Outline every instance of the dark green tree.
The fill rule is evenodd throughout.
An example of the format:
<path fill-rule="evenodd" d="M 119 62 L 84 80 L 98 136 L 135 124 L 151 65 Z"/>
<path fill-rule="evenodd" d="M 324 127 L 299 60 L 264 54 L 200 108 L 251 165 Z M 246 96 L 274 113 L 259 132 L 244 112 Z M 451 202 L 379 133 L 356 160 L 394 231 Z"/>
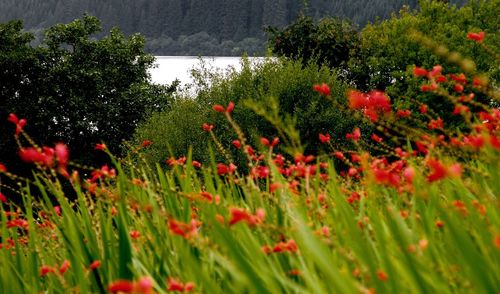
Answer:
<path fill-rule="evenodd" d="M 29 42 L 34 36 L 23 31 L 21 22 L 15 21 L 0 25 L 0 117 L 5 122 L 0 124 L 1 131 L 0 150 L 0 160 L 11 166 L 15 165 L 15 160 L 9 160 L 15 153 L 16 145 L 13 139 L 13 127 L 5 121 L 10 112 L 28 120 L 26 129 L 37 143 L 51 145 L 55 142 L 65 142 L 69 147 L 73 158 L 90 165 L 95 158 L 89 157 L 95 144 L 104 141 L 113 152 L 119 152 L 122 141 L 128 139 L 137 125 L 150 111 L 163 109 L 168 106 L 170 88 L 151 84 L 147 70 L 153 63 L 154 58 L 144 52 L 144 39 L 137 34 L 127 38 L 117 29 L 113 29 L 105 38 L 97 39 L 91 37 L 100 30 L 100 23 L 97 18 L 87 15 L 68 24 L 59 24 L 47 30 L 45 40 L 42 46 L 32 47 Z"/>
<path fill-rule="evenodd" d="M 319 23 L 315 23 L 312 17 L 306 16 L 302 14 L 293 23 L 281 30 L 274 27 L 269 27 L 265 30 L 269 33 L 269 45 L 273 53 L 279 56 L 283 56 L 297 60 L 302 60 L 304 66 L 313 60 L 320 65 L 326 65 L 331 68 L 345 69 L 339 73 L 344 77 L 349 59 L 358 52 L 359 42 L 358 33 L 349 22 L 334 18 L 328 18 L 322 19 Z"/>

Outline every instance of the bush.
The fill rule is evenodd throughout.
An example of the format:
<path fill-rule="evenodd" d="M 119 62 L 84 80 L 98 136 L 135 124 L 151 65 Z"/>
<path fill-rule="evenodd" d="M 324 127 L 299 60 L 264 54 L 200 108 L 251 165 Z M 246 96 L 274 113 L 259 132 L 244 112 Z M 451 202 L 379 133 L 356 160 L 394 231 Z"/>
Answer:
<path fill-rule="evenodd" d="M 242 71 L 231 71 L 227 77 L 207 71 L 198 72 L 198 83 L 202 85 L 210 84 L 210 86 L 199 90 L 192 101 L 184 100 L 174 104 L 171 110 L 156 114 L 149 120 L 138 128 L 135 135 L 135 143 L 148 139 L 159 144 L 153 144 L 147 153 L 151 162 L 163 162 L 169 155 L 165 146 L 170 144 L 174 157 L 185 154 L 187 146 L 192 145 L 194 159 L 206 162 L 208 158 L 205 142 L 209 139 L 209 134 L 201 134 L 201 125 L 205 123 L 214 124 L 214 132 L 222 143 L 227 146 L 237 137 L 228 123 L 211 109 L 214 104 L 226 105 L 232 100 L 236 105 L 234 117 L 244 130 L 252 130 L 249 136 L 252 145 L 256 148 L 260 146 L 259 137 L 273 138 L 278 134 L 272 124 L 253 111 L 263 105 L 270 105 L 272 101 L 277 105 L 279 117 L 294 117 L 286 123 L 294 122 L 303 144 L 301 152 L 318 152 L 321 148 L 318 138 L 319 133 L 328 133 L 335 134 L 334 139 L 339 148 L 345 147 L 345 142 L 341 135 L 351 131 L 356 126 L 367 127 L 357 118 L 352 116 L 351 112 L 331 107 L 331 102 L 312 90 L 312 85 L 321 81 L 331 85 L 332 97 L 340 102 L 345 102 L 346 84 L 338 80 L 336 75 L 326 67 L 319 67 L 312 62 L 305 66 L 299 61 L 290 61 L 269 59 L 260 64 L 253 65 L 247 60 L 243 61 Z M 233 149 L 232 154 L 237 157 Z"/>

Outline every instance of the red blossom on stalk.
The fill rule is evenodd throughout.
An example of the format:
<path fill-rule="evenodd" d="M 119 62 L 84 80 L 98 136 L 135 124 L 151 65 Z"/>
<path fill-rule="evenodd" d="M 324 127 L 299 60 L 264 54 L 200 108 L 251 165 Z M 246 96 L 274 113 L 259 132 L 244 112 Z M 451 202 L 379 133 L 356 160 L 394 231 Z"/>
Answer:
<path fill-rule="evenodd" d="M 426 114 L 428 109 L 428 106 L 425 104 L 421 104 L 419 108 L 419 110 L 422 114 Z"/>
<path fill-rule="evenodd" d="M 458 83 L 456 83 L 453 88 L 454 88 L 454 91 L 458 93 L 462 93 L 464 89 L 464 86 L 462 84 Z"/>
<path fill-rule="evenodd" d="M 313 85 L 313 90 L 319 93 L 320 95 L 325 96 L 329 96 L 331 95 L 331 91 L 329 86 L 325 83 L 320 84 L 322 85 L 318 84 Z"/>
<path fill-rule="evenodd" d="M 3 173 L 7 172 L 7 169 L 5 165 L 1 163 L 0 164 L 0 172 L 5 172 Z"/>
<path fill-rule="evenodd" d="M 134 284 L 132 281 L 124 280 L 117 280 L 113 282 L 108 286 L 108 291 L 112 293 L 122 292 L 126 293 L 130 293 L 134 291 Z"/>
<path fill-rule="evenodd" d="M 212 107 L 214 111 L 221 113 L 230 113 L 234 110 L 234 106 L 235 106 L 233 102 L 229 102 L 228 106 L 225 108 L 224 106 L 220 105 L 217 104 Z"/>
<path fill-rule="evenodd" d="M 59 273 L 63 274 L 70 268 L 71 264 L 69 260 L 64 260 L 59 269 Z"/>
<path fill-rule="evenodd" d="M 54 159 L 54 150 L 51 148 L 45 147 L 43 148 L 43 152 L 36 148 L 32 147 L 27 147 L 29 148 L 21 148 L 19 151 L 19 155 L 23 161 L 30 163 L 37 163 L 48 167 L 52 166 Z"/>
<path fill-rule="evenodd" d="M 291 239 L 286 242 L 280 242 L 271 248 L 269 245 L 264 245 L 261 249 L 265 254 L 276 253 L 283 253 L 287 252 L 291 253 L 295 253 L 299 251 L 298 247 L 296 243 L 293 239 Z"/>
<path fill-rule="evenodd" d="M 136 230 L 132 230 L 131 232 L 130 230 L 130 234 L 129 232 L 131 238 L 135 240 L 139 238 L 141 235 L 141 233 L 140 232 Z"/>
<path fill-rule="evenodd" d="M 231 208 L 230 211 L 230 216 L 229 225 L 231 226 L 243 221 L 247 223 L 247 224 L 251 226 L 255 225 L 262 224 L 265 218 L 265 210 L 261 208 L 257 209 L 255 215 L 254 215 L 250 213 L 246 210 L 242 208 Z"/>
<path fill-rule="evenodd" d="M 442 119 L 438 117 L 437 119 L 432 119 L 428 124 L 428 126 L 429 130 L 440 129 L 442 129 L 444 125 Z"/>
<path fill-rule="evenodd" d="M 150 146 L 152 143 L 150 140 L 143 140 L 142 144 L 140 145 L 144 148 Z"/>
<path fill-rule="evenodd" d="M 424 85 L 421 86 L 421 91 L 424 92 L 430 92 L 436 90 L 438 88 L 437 84 L 433 83 L 432 84 L 428 84 Z"/>
<path fill-rule="evenodd" d="M 188 239 L 196 235 L 198 231 L 198 227 L 202 224 L 194 219 L 192 219 L 190 224 L 185 223 L 178 221 L 174 219 L 170 219 L 169 218 L 168 223 L 169 230 L 172 234 L 181 236 L 186 239 Z"/>
<path fill-rule="evenodd" d="M 388 280 L 389 278 L 389 276 L 382 270 L 378 270 L 376 273 L 378 279 L 384 282 Z"/>
<path fill-rule="evenodd" d="M 411 111 L 408 109 L 404 109 L 406 110 L 397 110 L 396 115 L 399 118 L 406 118 L 411 116 Z"/>
<path fill-rule="evenodd" d="M 485 37 L 485 33 L 486 32 L 482 31 L 477 33 L 471 32 L 470 31 L 467 35 L 467 38 L 471 40 L 475 41 L 479 43 L 483 42 L 483 41 Z"/>
<path fill-rule="evenodd" d="M 320 142 L 324 144 L 330 142 L 331 136 L 330 138 L 330 134 L 321 134 L 320 132 L 319 137 Z"/>
<path fill-rule="evenodd" d="M 461 84 L 465 84 L 467 83 L 467 79 L 464 73 L 462 73 L 458 75 L 453 74 L 449 74 L 450 79 L 451 79 Z"/>
<path fill-rule="evenodd" d="M 89 270 L 91 271 L 96 269 L 100 267 L 101 266 L 101 262 L 100 260 L 96 260 L 92 262 L 89 266 Z"/>
<path fill-rule="evenodd" d="M 107 148 L 107 146 L 103 143 L 99 143 L 95 145 L 94 149 L 97 150 L 105 151 Z"/>
<path fill-rule="evenodd" d="M 182 292 L 188 292 L 192 291 L 195 287 L 194 283 L 193 282 L 183 283 L 177 279 L 171 277 L 167 279 L 168 286 L 167 291 Z"/>
<path fill-rule="evenodd" d="M 238 140 L 234 140 L 233 139 L 232 144 L 235 148 L 240 149 L 241 147 L 241 142 Z"/>
<path fill-rule="evenodd" d="M 350 133 L 346 134 L 346 139 L 350 139 L 354 141 L 358 141 L 361 137 L 361 133 L 359 128 L 355 128 L 352 133 Z"/>
<path fill-rule="evenodd" d="M 391 112 L 391 105 L 389 97 L 383 92 L 375 90 L 368 93 L 363 93 L 359 91 L 355 90 L 349 90 L 347 94 L 349 102 L 349 108 L 356 110 L 363 110 L 364 114 L 373 122 L 378 121 L 378 115 L 382 113 L 387 113 Z"/>
<path fill-rule="evenodd" d="M 232 174 L 237 168 L 237 166 L 232 163 L 231 163 L 228 165 L 222 164 L 224 163 L 221 163 L 217 164 L 217 171 L 218 175 Z"/>
<path fill-rule="evenodd" d="M 26 119 L 18 119 L 18 118 L 15 114 L 11 113 L 10 113 L 8 117 L 8 121 L 11 122 L 16 125 L 16 129 L 15 133 L 17 137 L 22 131 L 27 122 Z"/>
<path fill-rule="evenodd" d="M 271 141 L 268 139 L 264 137 L 261 137 L 260 140 L 262 144 L 263 145 L 270 148 L 273 147 L 274 147 L 279 143 L 279 139 L 280 138 L 276 137 Z"/>
<path fill-rule="evenodd" d="M 428 71 L 425 69 L 421 67 L 415 67 L 413 70 L 413 75 L 416 77 L 424 77 L 428 75 Z"/>
<path fill-rule="evenodd" d="M 372 134 L 371 139 L 376 142 L 379 143 L 381 143 L 383 140 L 384 139 L 375 134 Z"/>
<path fill-rule="evenodd" d="M 0 202 L 7 203 L 8 201 L 7 197 L 2 193 L 0 191 Z"/>
<path fill-rule="evenodd" d="M 193 167 L 197 168 L 201 168 L 202 164 L 200 162 L 193 160 L 191 164 L 192 164 Z"/>
<path fill-rule="evenodd" d="M 433 158 L 429 158 L 426 162 L 426 165 L 431 169 L 431 173 L 427 176 L 427 180 L 428 182 L 432 182 L 437 181 L 450 176 L 460 176 L 461 172 L 461 168 L 460 164 L 456 163 L 449 166 L 446 166 L 438 160 Z"/>
<path fill-rule="evenodd" d="M 213 130 L 214 126 L 214 125 L 209 124 L 205 123 L 202 125 L 202 129 L 206 132 L 211 132 Z"/>
<path fill-rule="evenodd" d="M 53 267 L 45 265 L 42 265 L 40 268 L 40 277 L 44 277 L 48 275 L 50 273 L 54 273 L 56 271 Z"/>
<path fill-rule="evenodd" d="M 151 278 L 147 277 L 142 277 L 135 283 L 134 288 L 136 292 L 144 294 L 153 294 L 153 282 Z"/>

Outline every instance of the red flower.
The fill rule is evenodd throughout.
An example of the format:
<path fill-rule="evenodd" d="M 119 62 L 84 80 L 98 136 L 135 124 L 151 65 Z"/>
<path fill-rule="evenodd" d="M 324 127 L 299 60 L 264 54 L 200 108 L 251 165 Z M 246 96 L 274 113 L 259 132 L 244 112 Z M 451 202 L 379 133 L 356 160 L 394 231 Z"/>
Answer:
<path fill-rule="evenodd" d="M 384 271 L 380 270 L 379 269 L 376 273 L 377 276 L 379 280 L 384 281 L 384 282 L 388 280 L 389 278 L 389 277 Z"/>
<path fill-rule="evenodd" d="M 234 110 L 234 106 L 235 106 L 233 102 L 229 102 L 229 103 L 226 109 L 221 105 L 219 105 L 217 104 L 212 107 L 214 111 L 221 113 L 227 112 L 225 113 L 230 113 Z"/>
<path fill-rule="evenodd" d="M 143 147 L 147 147 L 151 145 L 153 143 L 149 140 L 145 140 L 143 141 L 141 146 Z"/>
<path fill-rule="evenodd" d="M 100 267 L 101 265 L 101 261 L 97 260 L 93 261 L 89 266 L 89 270 L 91 271 Z"/>
<path fill-rule="evenodd" d="M 189 292 L 193 290 L 195 286 L 193 282 L 189 282 L 185 284 L 178 280 L 174 278 L 170 278 L 166 281 L 168 282 L 168 286 L 167 291 L 168 291 Z"/>
<path fill-rule="evenodd" d="M 151 278 L 147 277 L 141 277 L 135 284 L 135 291 L 144 294 L 150 294 L 154 293 L 153 290 L 153 282 Z"/>
<path fill-rule="evenodd" d="M 251 226 L 263 223 L 263 222 L 265 218 L 265 211 L 262 209 L 257 209 L 256 213 L 257 214 L 253 215 L 246 210 L 242 208 L 232 208 L 231 207 L 230 212 L 231 217 L 229 221 L 229 225 L 231 226 L 237 223 L 242 221 L 247 222 L 247 224 Z"/>
<path fill-rule="evenodd" d="M 229 103 L 226 109 L 226 112 L 230 113 L 234 110 L 235 104 L 233 102 L 229 102 Z"/>
<path fill-rule="evenodd" d="M 43 277 L 50 273 L 54 273 L 55 271 L 56 270 L 52 267 L 44 265 L 43 264 L 40 268 L 40 277 Z"/>
<path fill-rule="evenodd" d="M 215 104 L 217 105 L 215 105 L 212 107 L 214 111 L 221 113 L 225 112 L 225 108 L 221 105 Z"/>
<path fill-rule="evenodd" d="M 358 141 L 360 139 L 361 135 L 360 130 L 359 128 L 355 128 L 353 132 L 354 133 L 350 133 L 346 134 L 346 139 L 352 139 L 354 141 Z"/>
<path fill-rule="evenodd" d="M 465 75 L 462 73 L 458 75 L 450 74 L 449 75 L 450 78 L 455 81 L 462 84 L 466 84 L 467 83 L 467 79 Z"/>
<path fill-rule="evenodd" d="M 59 169 L 61 173 L 62 174 L 67 174 L 66 169 L 68 163 L 69 155 L 68 147 L 64 144 L 63 143 L 59 143 L 55 145 L 54 150 L 59 166 Z"/>
<path fill-rule="evenodd" d="M 233 139 L 232 144 L 235 148 L 240 149 L 241 147 L 241 142 L 238 140 L 234 140 Z"/>
<path fill-rule="evenodd" d="M 274 246 L 274 247 L 272 250 L 273 253 L 279 253 L 288 252 L 293 253 L 298 252 L 298 247 L 296 243 L 293 239 L 291 239 L 286 242 L 280 242 Z"/>
<path fill-rule="evenodd" d="M 211 132 L 214 127 L 214 126 L 210 124 L 205 123 L 202 125 L 202 129 L 206 132 Z"/>
<path fill-rule="evenodd" d="M 421 104 L 419 109 L 422 114 L 423 114 L 427 113 L 427 110 L 428 108 L 426 104 Z"/>
<path fill-rule="evenodd" d="M 16 125 L 16 136 L 18 136 L 26 124 L 27 123 L 26 119 L 21 119 L 19 120 L 17 116 L 15 114 L 11 113 L 8 117 L 8 121 L 9 121 Z"/>
<path fill-rule="evenodd" d="M 345 160 L 345 157 L 343 153 L 339 151 L 336 151 L 334 154 L 335 157 L 340 160 Z"/>
<path fill-rule="evenodd" d="M 272 142 L 268 139 L 264 137 L 261 137 L 260 140 L 262 144 L 263 145 L 267 147 L 274 147 L 279 143 L 279 139 L 280 138 L 276 137 L 272 140 Z"/>
<path fill-rule="evenodd" d="M 119 280 L 112 282 L 108 287 L 108 291 L 114 293 L 121 292 L 130 293 L 134 291 L 134 283 L 130 281 L 126 280 Z"/>
<path fill-rule="evenodd" d="M 458 83 L 457 82 L 454 86 L 454 90 L 458 93 L 459 93 L 463 92 L 464 88 L 464 86 L 462 84 Z"/>
<path fill-rule="evenodd" d="M 440 65 L 435 65 L 430 73 L 429 73 L 431 77 L 436 77 L 441 75 L 442 70 L 442 66 Z"/>
<path fill-rule="evenodd" d="M 361 92 L 356 90 L 350 90 L 347 94 L 349 102 L 349 108 L 356 110 L 363 110 L 365 116 L 369 117 L 373 121 L 377 121 L 379 113 L 387 113 L 391 111 L 391 106 L 390 101 L 388 97 L 384 92 L 380 91 L 372 91 L 367 94 Z"/>
<path fill-rule="evenodd" d="M 62 275 L 63 274 L 68 270 L 71 265 L 69 261 L 70 260 L 64 260 L 59 269 L 59 271 Z"/>
<path fill-rule="evenodd" d="M 441 118 L 437 118 L 437 119 L 434 120 L 434 119 L 429 122 L 428 124 L 428 128 L 431 130 L 443 128 L 443 122 Z"/>
<path fill-rule="evenodd" d="M 423 85 L 421 87 L 421 91 L 426 92 L 430 92 L 436 90 L 438 88 L 436 83 L 435 85 L 433 82 L 433 84 Z"/>
<path fill-rule="evenodd" d="M 107 147 L 104 143 L 100 144 L 98 144 L 100 143 L 96 144 L 94 149 L 96 150 L 100 150 L 103 151 L 107 149 Z"/>
<path fill-rule="evenodd" d="M 483 42 L 485 36 L 485 32 L 483 31 L 482 31 L 478 33 L 469 32 L 467 35 L 467 38 L 471 40 L 473 40 L 479 43 Z"/>
<path fill-rule="evenodd" d="M 51 166 L 53 162 L 54 157 L 53 156 L 53 149 L 45 147 L 44 146 L 44 151 L 43 153 L 41 152 L 37 149 L 32 147 L 27 147 L 29 148 L 21 148 L 19 152 L 19 155 L 23 161 L 30 163 L 38 163 L 47 166 Z"/>
<path fill-rule="evenodd" d="M 411 111 L 408 109 L 404 109 L 406 110 L 397 110 L 396 116 L 400 118 L 405 118 L 411 116 Z"/>
<path fill-rule="evenodd" d="M 6 166 L 0 163 L 0 172 L 5 172 L 3 173 L 7 172 L 7 170 Z"/>
<path fill-rule="evenodd" d="M 131 230 L 133 231 L 130 231 L 130 237 L 135 240 L 136 238 L 137 240 L 140 236 L 141 235 L 139 231 L 135 230 Z"/>
<path fill-rule="evenodd" d="M 376 142 L 379 143 L 381 143 L 383 140 L 384 139 L 380 137 L 375 134 L 372 134 L 371 139 Z"/>
<path fill-rule="evenodd" d="M 426 76 L 428 75 L 428 71 L 423 68 L 419 67 L 415 67 L 413 70 L 413 73 L 415 77 L 419 77 Z"/>
<path fill-rule="evenodd" d="M 0 202 L 7 203 L 8 199 L 7 198 L 4 194 L 0 192 Z"/>
<path fill-rule="evenodd" d="M 192 162 L 192 166 L 196 168 L 201 168 L 202 164 L 200 162 L 193 160 Z"/>
<path fill-rule="evenodd" d="M 325 83 L 320 84 L 322 85 L 317 84 L 313 85 L 313 90 L 317 92 L 321 95 L 326 96 L 330 96 L 331 92 L 330 87 Z"/>
<path fill-rule="evenodd" d="M 218 163 L 220 164 L 217 164 L 217 171 L 218 175 L 232 174 L 236 169 L 237 167 L 233 164 L 231 163 L 229 166 L 222 163 Z"/>
<path fill-rule="evenodd" d="M 320 142 L 324 144 L 329 142 L 331 138 L 329 134 L 327 134 L 325 135 L 320 133 L 319 136 L 319 138 Z"/>
<path fill-rule="evenodd" d="M 196 220 L 192 220 L 190 225 L 176 220 L 174 219 L 169 219 L 168 224 L 169 229 L 172 234 L 181 236 L 186 239 L 187 239 L 197 234 L 198 227 L 201 223 L 197 222 Z"/>

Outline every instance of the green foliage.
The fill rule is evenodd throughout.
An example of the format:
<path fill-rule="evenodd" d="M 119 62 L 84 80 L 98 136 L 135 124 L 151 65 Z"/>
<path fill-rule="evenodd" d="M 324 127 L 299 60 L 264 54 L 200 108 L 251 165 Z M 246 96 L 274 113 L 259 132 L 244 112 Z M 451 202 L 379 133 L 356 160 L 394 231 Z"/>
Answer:
<path fill-rule="evenodd" d="M 173 90 L 166 87 L 150 84 L 147 69 L 152 66 L 153 57 L 144 53 L 144 39 L 137 34 L 126 38 L 118 29 L 113 29 L 108 36 L 98 39 L 92 37 L 100 28 L 100 23 L 95 17 L 85 16 L 68 24 L 59 24 L 47 30 L 44 44 L 34 47 L 29 44 L 32 36 L 22 31 L 21 22 L 11 22 L 0 26 L 0 77 L 2 84 L 0 91 L 0 119 L 5 120 L 10 112 L 28 120 L 26 128 L 33 136 L 35 140 L 48 145 L 58 141 L 63 141 L 68 144 L 72 153 L 86 163 L 87 158 L 96 143 L 105 141 L 111 149 L 117 152 L 122 141 L 129 138 L 137 125 L 149 111 L 164 109 L 168 105 L 169 93 Z M 16 144 L 13 137 L 13 124 L 1 123 L 1 157 L 12 169 L 15 161 L 9 155 L 15 153 Z"/>
<path fill-rule="evenodd" d="M 431 54 L 428 49 L 415 40 L 411 34 L 412 30 L 419 31 L 436 42 L 450 48 L 463 56 L 477 60 L 477 71 L 490 74 L 497 81 L 500 73 L 495 61 L 495 57 L 482 49 L 476 42 L 466 39 L 467 32 L 485 31 L 487 35 L 485 43 L 493 48 L 499 48 L 498 26 L 499 22 L 495 11 L 499 10 L 500 1 L 471 1 L 461 8 L 440 2 L 423 0 L 418 10 L 412 11 L 402 10 L 399 15 L 395 15 L 390 19 L 371 25 L 367 25 L 361 33 L 361 48 L 362 56 L 360 61 L 353 60 L 352 70 L 358 73 L 363 72 L 366 76 L 366 80 L 361 84 L 368 88 L 384 89 L 393 84 L 393 79 L 399 77 L 406 71 L 407 67 L 414 65 L 430 68 L 437 64 L 441 64 L 452 71 L 456 71 L 457 67 L 454 62 L 445 62 L 438 56 Z"/>
<path fill-rule="evenodd" d="M 174 103 L 171 109 L 155 115 L 139 127 L 135 136 L 136 145 L 145 139 L 151 140 L 154 144 L 144 152 L 151 162 L 162 162 L 169 157 L 167 146 L 172 148 L 173 155 L 177 157 L 185 154 L 188 146 L 193 145 L 193 159 L 207 163 L 209 156 L 205 149 L 211 136 L 202 133 L 201 127 L 203 123 L 213 124 L 215 133 L 223 145 L 227 146 L 238 137 L 227 122 L 211 108 L 216 104 L 226 105 L 232 100 L 236 105 L 233 115 L 244 130 L 252 130 L 247 135 L 253 148 L 260 148 L 259 137 L 272 138 L 279 135 L 271 123 L 252 111 L 274 102 L 280 117 L 288 117 L 293 121 L 303 143 L 303 152 L 318 152 L 321 148 L 318 138 L 319 133 L 336 133 L 334 141 L 341 147 L 346 145 L 342 136 L 351 131 L 356 126 L 364 126 L 348 110 L 331 108 L 331 102 L 312 91 L 312 84 L 324 82 L 331 86 L 332 96 L 339 102 L 345 101 L 346 84 L 340 82 L 335 74 L 325 67 L 319 68 L 315 63 L 308 64 L 304 67 L 300 61 L 270 60 L 253 65 L 244 60 L 241 71 L 232 71 L 225 77 L 207 70 L 198 72 L 197 79 L 201 86 L 194 100 L 181 100 Z M 230 151 L 240 164 L 243 159 L 233 147 Z"/>
<path fill-rule="evenodd" d="M 358 34 L 352 25 L 346 21 L 332 18 L 325 18 L 315 25 L 313 18 L 301 14 L 294 22 L 282 30 L 271 27 L 267 27 L 269 42 L 272 52 L 279 56 L 283 56 L 297 60 L 301 60 L 305 65 L 315 60 L 319 66 L 325 65 L 331 68 L 337 68 L 345 70 L 347 66 L 347 62 L 355 55 L 358 50 L 359 43 Z"/>

